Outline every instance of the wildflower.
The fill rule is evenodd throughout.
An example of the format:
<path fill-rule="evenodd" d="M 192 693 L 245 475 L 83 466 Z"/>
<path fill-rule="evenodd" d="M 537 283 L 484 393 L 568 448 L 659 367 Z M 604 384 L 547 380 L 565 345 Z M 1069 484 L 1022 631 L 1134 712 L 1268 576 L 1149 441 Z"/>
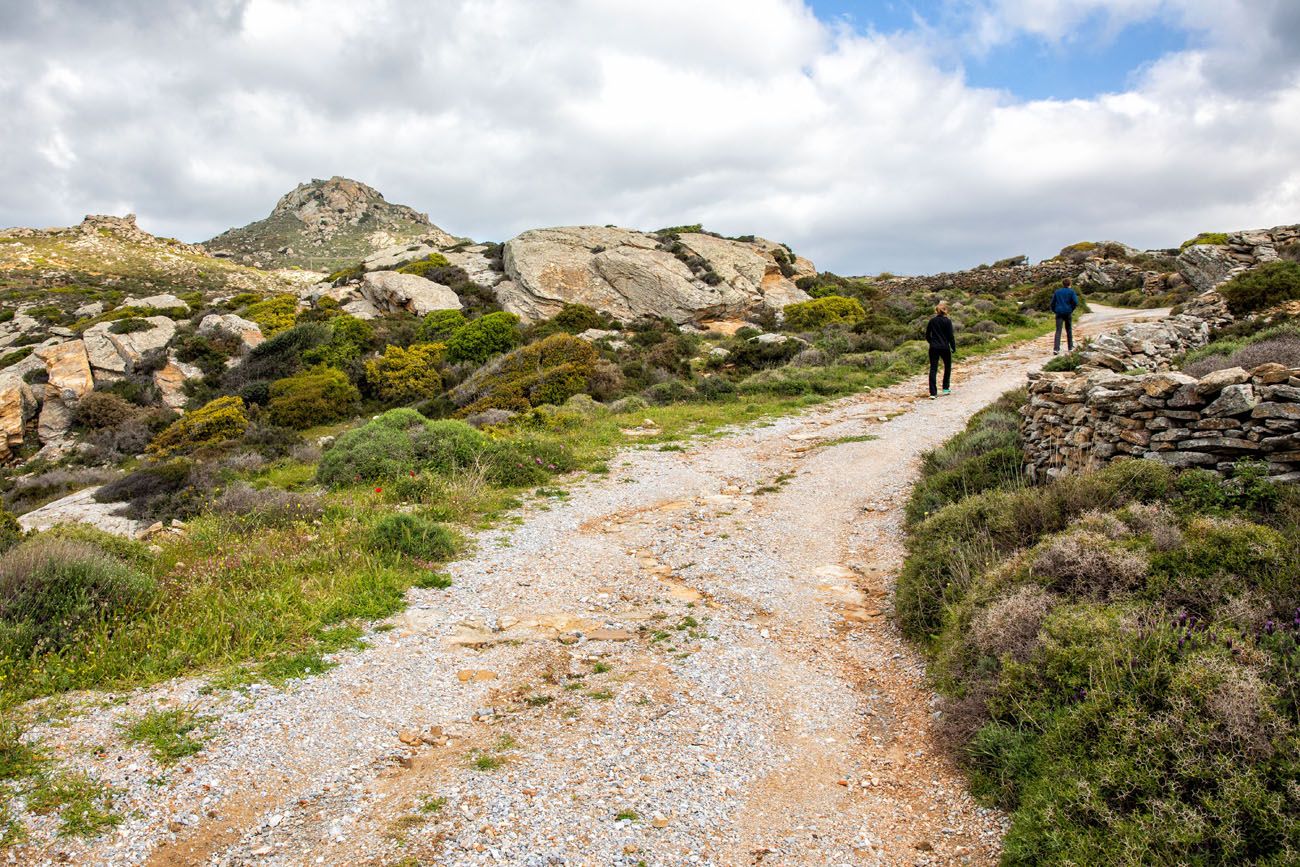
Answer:
<path fill-rule="evenodd" d="M 382 493 L 382 487 L 377 487 L 374 489 L 376 494 Z"/>
<path fill-rule="evenodd" d="M 1264 629 L 1266 634 L 1271 636 L 1273 634 L 1275 626 L 1273 621 L 1270 619 L 1265 622 Z"/>

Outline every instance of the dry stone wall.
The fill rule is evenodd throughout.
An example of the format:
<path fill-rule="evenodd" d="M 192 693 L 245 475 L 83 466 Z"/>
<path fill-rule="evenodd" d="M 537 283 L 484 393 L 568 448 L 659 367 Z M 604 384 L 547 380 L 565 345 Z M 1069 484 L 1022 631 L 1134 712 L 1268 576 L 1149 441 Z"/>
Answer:
<path fill-rule="evenodd" d="M 1128 376 L 1107 370 L 1088 373 L 1039 373 L 1031 375 L 1023 430 L 1030 478 L 1036 480 L 1096 468 L 1118 458 L 1135 457 L 1159 460 L 1179 468 L 1198 467 L 1221 471 L 1244 458 L 1264 461 L 1276 481 L 1300 482 L 1300 370 L 1269 363 L 1248 371 L 1238 367 L 1217 371 L 1198 379 L 1175 371 Z"/>

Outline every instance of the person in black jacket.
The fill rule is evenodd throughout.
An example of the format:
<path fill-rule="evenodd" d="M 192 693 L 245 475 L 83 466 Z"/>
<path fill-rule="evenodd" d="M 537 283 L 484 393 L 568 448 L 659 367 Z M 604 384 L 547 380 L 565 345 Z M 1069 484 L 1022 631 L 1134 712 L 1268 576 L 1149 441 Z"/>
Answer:
<path fill-rule="evenodd" d="M 950 394 L 952 355 L 956 348 L 955 334 L 952 322 L 948 315 L 948 304 L 941 302 L 935 307 L 935 315 L 927 323 L 925 335 L 929 348 L 929 391 L 931 400 L 937 397 L 936 381 L 938 364 L 941 359 L 944 365 L 943 384 L 943 394 Z"/>

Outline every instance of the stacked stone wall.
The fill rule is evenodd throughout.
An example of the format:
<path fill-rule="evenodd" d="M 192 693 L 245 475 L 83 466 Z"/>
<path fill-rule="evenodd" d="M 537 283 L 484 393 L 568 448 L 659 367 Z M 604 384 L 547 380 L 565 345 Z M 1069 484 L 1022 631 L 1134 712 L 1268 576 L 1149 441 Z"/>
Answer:
<path fill-rule="evenodd" d="M 1275 481 L 1300 482 L 1300 371 L 1270 362 L 1248 371 L 1238 367 L 1217 371 L 1198 379 L 1175 371 L 1128 376 L 1110 371 L 1086 373 L 1040 373 L 1031 375 L 1023 430 L 1030 478 L 1037 480 L 1067 473 L 1094 469 L 1121 457 L 1152 458 L 1180 468 L 1199 467 L 1222 471 L 1241 459 L 1263 460 Z"/>

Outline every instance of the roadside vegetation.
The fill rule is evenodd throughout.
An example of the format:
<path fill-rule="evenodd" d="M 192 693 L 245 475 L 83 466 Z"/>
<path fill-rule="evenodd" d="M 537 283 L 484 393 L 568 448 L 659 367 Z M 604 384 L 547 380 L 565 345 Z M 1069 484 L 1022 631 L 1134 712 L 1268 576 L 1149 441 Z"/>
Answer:
<path fill-rule="evenodd" d="M 1300 861 L 1300 709 L 1296 687 L 1300 658 L 1300 583 L 1296 580 L 1294 553 L 1300 545 L 1300 491 L 1267 482 L 1263 467 L 1242 461 L 1229 479 L 1201 470 L 1178 472 L 1152 461 L 1124 460 L 1099 471 L 1028 487 L 1012 459 L 1019 447 L 1010 419 L 1025 393 L 1015 391 L 972 419 L 966 430 L 926 457 L 908 512 L 910 552 L 896 589 L 896 614 L 904 633 L 926 650 L 932 680 L 944 697 L 940 738 L 965 768 L 977 796 L 1012 813 L 1003 859 L 1005 864 L 1288 864 Z"/>

